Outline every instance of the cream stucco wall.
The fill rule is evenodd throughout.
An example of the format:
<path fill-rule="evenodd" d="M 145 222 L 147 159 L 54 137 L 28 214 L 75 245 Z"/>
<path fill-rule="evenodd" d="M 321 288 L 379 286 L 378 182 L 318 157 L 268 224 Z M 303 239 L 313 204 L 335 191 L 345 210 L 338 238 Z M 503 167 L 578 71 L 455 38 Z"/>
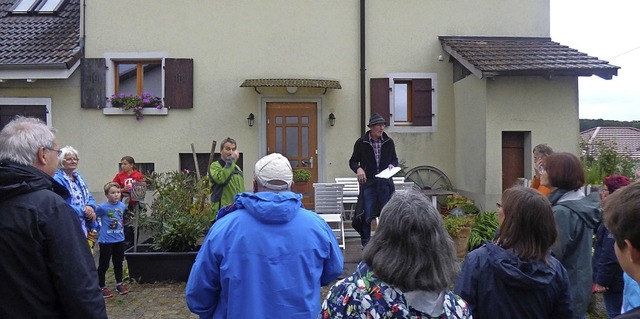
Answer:
<path fill-rule="evenodd" d="M 547 143 L 557 151 L 564 151 L 577 154 L 579 133 L 577 80 L 572 77 L 560 77 L 549 79 L 538 77 L 501 77 L 487 81 L 470 76 L 455 84 L 456 125 L 457 129 L 456 142 L 456 178 L 454 183 L 460 191 L 478 201 L 479 206 L 492 209 L 496 200 L 500 198 L 502 190 L 502 132 L 507 131 L 525 132 L 525 143 L 531 147 L 541 143 Z M 531 178 L 532 170 L 530 153 L 525 151 L 525 178 Z"/>
<path fill-rule="evenodd" d="M 300 1 L 278 0 L 263 1 L 253 0 L 225 1 L 85 0 L 85 57 L 101 59 L 110 54 L 160 52 L 171 58 L 192 58 L 194 62 L 194 109 L 172 109 L 167 116 L 147 116 L 139 123 L 130 116 L 105 116 L 102 110 L 80 108 L 79 70 L 60 88 L 56 81 L 42 81 L 38 89 L 8 88 L 2 83 L 1 96 L 32 96 L 52 98 L 53 124 L 60 129 L 59 140 L 62 145 L 69 144 L 80 150 L 82 159 L 79 170 L 86 178 L 92 190 L 99 193 L 102 185 L 115 175 L 119 159 L 124 155 L 131 155 L 139 162 L 153 162 L 157 172 L 178 169 L 178 153 L 191 153 L 190 143 L 194 144 L 197 152 L 208 153 L 213 139 L 219 141 L 228 136 L 235 137 L 244 156 L 246 187 L 250 189 L 253 163 L 264 154 L 265 125 L 260 120 L 250 129 L 245 122 L 249 112 L 262 120 L 264 99 L 273 98 L 320 101 L 319 149 L 322 169 L 321 181 L 332 181 L 335 176 L 353 176 L 347 165 L 354 141 L 360 134 L 360 91 L 359 0 Z M 511 106 L 505 103 L 516 94 L 510 91 L 516 84 L 505 86 L 501 79 L 493 83 L 471 77 L 457 83 L 455 90 L 452 81 L 452 66 L 437 37 L 443 35 L 520 36 L 549 36 L 549 1 L 525 0 L 448 1 L 424 0 L 390 1 L 366 1 L 366 82 L 367 110 L 369 106 L 369 78 L 384 77 L 391 73 L 408 72 L 436 73 L 438 77 L 437 131 L 432 133 L 410 133 L 388 132 L 396 141 L 399 158 L 405 160 L 408 167 L 430 164 L 441 169 L 454 181 L 454 186 L 477 193 L 496 191 L 487 175 L 496 169 L 483 164 L 496 161 L 495 126 L 507 111 L 492 111 Z M 321 78 L 341 81 L 342 89 L 329 91 L 322 96 L 322 90 L 302 89 L 292 95 L 281 89 L 261 90 L 261 96 L 252 89 L 238 87 L 247 78 Z M 553 103 L 554 107 L 572 112 L 577 125 L 577 94 Z M 523 85 L 541 86 L 538 90 L 550 89 L 544 82 L 528 79 Z M 336 125 L 331 128 L 325 120 L 332 111 L 337 117 Z M 554 134 L 542 133 L 534 141 L 548 140 Z M 515 120 L 500 126 L 506 130 L 519 125 Z M 535 95 L 551 101 L 553 96 L 546 91 Z M 519 110 L 518 117 L 535 115 Z M 557 124 L 555 116 L 549 114 L 549 120 Z M 438 55 L 444 55 L 444 61 L 438 61 Z"/>

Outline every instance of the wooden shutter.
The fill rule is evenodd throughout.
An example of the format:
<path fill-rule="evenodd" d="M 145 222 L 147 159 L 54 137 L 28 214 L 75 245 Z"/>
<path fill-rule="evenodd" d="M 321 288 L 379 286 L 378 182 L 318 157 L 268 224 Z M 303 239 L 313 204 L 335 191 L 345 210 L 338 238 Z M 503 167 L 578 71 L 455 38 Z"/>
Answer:
<path fill-rule="evenodd" d="M 81 61 L 81 108 L 104 108 L 106 104 L 106 66 L 104 58 L 83 58 Z"/>
<path fill-rule="evenodd" d="M 167 58 L 165 61 L 165 91 L 164 104 L 169 108 L 193 108 L 193 59 L 173 59 Z"/>
<path fill-rule="evenodd" d="M 412 106 L 413 126 L 431 126 L 433 114 L 432 105 L 432 95 L 433 91 L 432 84 L 432 79 L 412 79 Z"/>
<path fill-rule="evenodd" d="M 390 95 L 389 78 L 371 78 L 370 81 L 370 108 L 371 114 L 376 113 L 380 114 L 387 122 L 387 126 L 390 122 Z"/>

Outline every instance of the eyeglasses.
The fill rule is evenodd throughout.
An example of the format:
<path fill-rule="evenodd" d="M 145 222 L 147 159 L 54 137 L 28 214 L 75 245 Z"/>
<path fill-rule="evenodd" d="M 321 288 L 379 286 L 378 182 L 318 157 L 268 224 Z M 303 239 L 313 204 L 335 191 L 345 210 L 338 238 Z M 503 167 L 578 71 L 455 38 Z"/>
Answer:
<path fill-rule="evenodd" d="M 57 150 L 52 148 L 47 147 L 43 147 L 44 149 L 49 151 L 53 151 L 57 152 L 57 154 L 59 157 L 62 153 L 62 150 L 58 149 Z"/>
<path fill-rule="evenodd" d="M 79 160 L 79 158 L 65 158 L 64 161 L 69 162 L 78 162 Z"/>
<path fill-rule="evenodd" d="M 500 208 L 501 210 L 502 206 L 501 202 L 496 202 L 496 205 L 499 210 Z"/>

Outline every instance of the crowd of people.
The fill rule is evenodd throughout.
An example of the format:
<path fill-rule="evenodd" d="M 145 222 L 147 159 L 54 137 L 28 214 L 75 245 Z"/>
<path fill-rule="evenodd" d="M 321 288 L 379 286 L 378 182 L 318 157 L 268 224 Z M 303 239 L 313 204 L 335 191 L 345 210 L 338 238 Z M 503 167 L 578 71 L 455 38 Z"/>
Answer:
<path fill-rule="evenodd" d="M 303 207 L 300 194 L 292 192 L 293 174 L 289 159 L 275 152 L 259 159 L 253 169 L 253 192 L 245 192 L 236 140 L 226 137 L 220 145 L 220 158 L 208 167 L 214 215 L 186 284 L 186 304 L 192 312 L 205 318 L 585 318 L 592 293 L 602 293 L 608 318 L 640 318 L 640 183 L 620 175 L 607 176 L 602 191 L 586 195 L 582 190 L 586 175 L 579 159 L 571 153 L 555 152 L 544 143 L 533 148 L 534 181 L 530 187 L 515 186 L 504 191 L 497 210 L 499 225 L 494 238 L 467 254 L 461 268 L 439 212 L 422 192 L 411 190 L 395 193 L 391 179 L 376 175 L 399 164 L 393 139 L 384 132 L 386 120 L 374 112 L 369 119 L 369 130 L 355 142 L 349 164 L 362 186 L 356 210 L 362 247 L 362 260 L 353 274 L 344 274 L 344 258 L 333 231 L 321 217 Z M 59 147 L 54 130 L 38 119 L 17 117 L 0 130 L 0 244 L 0 274 L 5 280 L 1 291 L 0 317 L 107 318 L 104 299 L 113 296 L 104 276 L 112 262 L 117 294 L 130 293 L 123 282 L 124 250 L 134 242 L 126 217 L 139 205 L 130 195 L 136 183 L 145 181 L 130 155 L 120 159 L 121 170 L 103 188 L 106 200 L 97 204 L 78 168 L 79 152 L 71 146 Z M 92 238 L 97 232 L 100 253 L 98 267 L 92 258 Z M 380 216 L 375 235 L 371 236 L 371 221 Z M 320 296 L 321 287 L 332 284 L 326 296 Z"/>

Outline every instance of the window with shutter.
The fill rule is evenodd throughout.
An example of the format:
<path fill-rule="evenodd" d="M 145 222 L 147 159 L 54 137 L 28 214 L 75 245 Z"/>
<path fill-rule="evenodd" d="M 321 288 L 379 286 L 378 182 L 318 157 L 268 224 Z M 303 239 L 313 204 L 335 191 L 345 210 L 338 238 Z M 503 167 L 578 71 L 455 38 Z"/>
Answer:
<path fill-rule="evenodd" d="M 102 60 L 102 69 L 100 73 L 99 62 L 95 61 L 91 68 L 88 63 L 87 69 L 92 69 L 86 74 L 87 79 L 96 74 L 101 73 L 102 79 L 106 79 L 103 83 L 94 85 L 91 92 L 87 84 L 87 90 L 83 89 L 83 93 L 92 96 L 97 87 L 102 87 L 104 95 L 103 110 L 104 115 L 131 115 L 130 111 L 124 110 L 117 105 L 112 105 L 106 99 L 115 96 L 126 96 L 133 95 L 158 97 L 165 107 L 159 109 L 155 107 L 146 107 L 141 111 L 145 115 L 167 115 L 170 109 L 193 108 L 193 59 L 182 59 L 168 58 L 164 53 L 158 52 L 143 53 L 109 53 L 105 55 L 105 59 L 84 59 L 88 60 Z M 83 73 L 83 81 L 85 78 L 85 73 Z M 83 107 L 87 107 L 83 101 Z"/>
<path fill-rule="evenodd" d="M 0 130 L 13 119 L 17 115 L 28 117 L 34 117 L 39 119 L 51 126 L 51 98 L 0 98 Z"/>
<path fill-rule="evenodd" d="M 437 130 L 436 103 L 436 90 L 435 86 L 437 82 L 436 74 L 428 73 L 390 73 L 388 78 L 373 78 L 370 80 L 371 98 L 371 113 L 376 112 L 383 116 L 388 122 L 388 127 L 389 131 L 418 133 L 423 132 L 434 132 Z"/>

